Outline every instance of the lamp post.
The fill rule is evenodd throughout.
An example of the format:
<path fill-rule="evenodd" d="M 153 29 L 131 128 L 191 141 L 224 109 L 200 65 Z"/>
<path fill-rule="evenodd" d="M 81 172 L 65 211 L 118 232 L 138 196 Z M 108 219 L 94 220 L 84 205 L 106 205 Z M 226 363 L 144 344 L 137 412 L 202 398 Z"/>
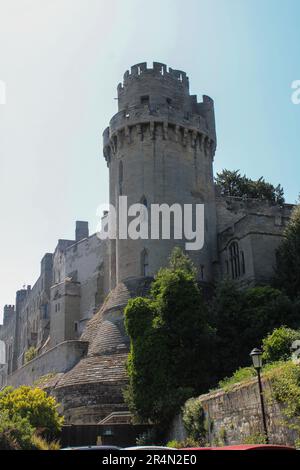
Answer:
<path fill-rule="evenodd" d="M 251 351 L 250 355 L 252 359 L 253 365 L 257 373 L 258 377 L 258 381 L 260 398 L 262 415 L 263 426 L 264 432 L 266 438 L 266 442 L 268 445 L 269 441 L 269 440 L 267 428 L 266 418 L 263 393 L 261 378 L 262 358 L 262 351 L 256 348 Z"/>

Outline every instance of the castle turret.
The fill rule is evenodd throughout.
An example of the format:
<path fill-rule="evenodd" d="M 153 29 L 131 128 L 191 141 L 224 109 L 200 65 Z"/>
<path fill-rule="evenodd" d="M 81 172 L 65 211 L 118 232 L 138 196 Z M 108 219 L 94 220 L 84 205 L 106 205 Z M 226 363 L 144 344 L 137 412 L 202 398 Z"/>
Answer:
<path fill-rule="evenodd" d="M 6 305 L 4 306 L 3 315 L 3 324 L 4 326 L 8 325 L 9 322 L 14 319 L 15 310 L 15 306 L 13 305 Z"/>
<path fill-rule="evenodd" d="M 153 68 L 148 68 L 146 63 L 137 64 L 125 73 L 123 83 L 118 85 L 118 113 L 111 119 L 109 128 L 104 131 L 104 154 L 109 168 L 110 188 L 110 203 L 119 211 L 119 196 L 128 196 L 128 206 L 137 203 L 145 204 L 149 212 L 151 204 L 180 204 L 183 210 L 185 204 L 204 204 L 205 222 L 204 247 L 200 250 L 188 252 L 198 269 L 200 279 L 208 283 L 213 279 L 212 268 L 216 253 L 216 230 L 215 197 L 213 178 L 213 159 L 216 147 L 216 138 L 213 99 L 203 95 L 203 102 L 197 102 L 197 96 L 189 95 L 189 80 L 185 72 L 168 68 L 164 64 L 153 62 Z M 186 247 L 186 239 L 176 239 L 172 229 L 170 239 L 139 239 L 135 240 L 118 238 L 110 244 L 110 267 L 111 289 L 119 282 L 132 277 L 153 276 L 161 266 L 165 265 L 174 246 Z"/>

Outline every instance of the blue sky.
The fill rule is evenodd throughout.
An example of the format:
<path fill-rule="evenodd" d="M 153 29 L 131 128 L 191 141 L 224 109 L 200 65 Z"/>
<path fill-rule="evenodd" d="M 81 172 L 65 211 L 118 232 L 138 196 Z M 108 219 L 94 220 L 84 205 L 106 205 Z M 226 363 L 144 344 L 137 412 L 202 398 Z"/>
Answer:
<path fill-rule="evenodd" d="M 218 142 L 214 171 L 224 168 L 239 169 L 253 179 L 263 176 L 272 183 L 284 185 L 287 202 L 295 202 L 300 189 L 299 131 L 300 123 L 300 107 L 291 103 L 291 83 L 300 78 L 300 1 L 293 0 L 150 0 L 0 0 L 0 80 L 5 81 L 7 89 L 7 104 L 0 106 L 0 199 L 1 219 L 0 242 L 0 311 L 5 303 L 14 303 L 14 293 L 25 284 L 33 284 L 38 276 L 40 259 L 45 252 L 53 251 L 58 238 L 73 238 L 75 220 L 89 220 L 93 232 L 97 222 L 96 211 L 99 204 L 107 202 L 108 190 L 108 172 L 102 154 L 102 132 L 116 110 L 116 87 L 126 69 L 135 63 L 155 60 L 186 71 L 190 78 L 191 92 L 199 95 L 208 94 L 215 100 Z"/>

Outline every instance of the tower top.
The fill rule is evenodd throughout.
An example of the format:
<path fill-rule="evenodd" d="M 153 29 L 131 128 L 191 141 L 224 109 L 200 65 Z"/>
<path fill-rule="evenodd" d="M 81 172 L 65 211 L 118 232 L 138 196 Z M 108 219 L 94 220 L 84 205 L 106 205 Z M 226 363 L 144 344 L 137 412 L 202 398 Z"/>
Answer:
<path fill-rule="evenodd" d="M 189 80 L 185 72 L 180 70 L 175 70 L 162 63 L 153 62 L 153 68 L 148 68 L 147 63 L 143 62 L 132 66 L 131 69 L 126 71 L 124 75 L 123 82 L 118 85 L 118 95 L 119 111 L 141 104 L 160 105 L 168 103 L 174 107 L 188 106 L 189 99 Z"/>

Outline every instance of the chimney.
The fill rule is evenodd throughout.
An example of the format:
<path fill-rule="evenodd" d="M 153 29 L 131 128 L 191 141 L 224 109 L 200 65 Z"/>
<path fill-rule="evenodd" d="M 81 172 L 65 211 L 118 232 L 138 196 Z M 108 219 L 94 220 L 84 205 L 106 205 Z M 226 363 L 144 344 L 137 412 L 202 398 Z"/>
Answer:
<path fill-rule="evenodd" d="M 75 233 L 76 238 L 76 242 L 78 242 L 84 239 L 89 237 L 89 229 L 88 222 L 82 221 L 76 221 L 76 235 Z"/>

